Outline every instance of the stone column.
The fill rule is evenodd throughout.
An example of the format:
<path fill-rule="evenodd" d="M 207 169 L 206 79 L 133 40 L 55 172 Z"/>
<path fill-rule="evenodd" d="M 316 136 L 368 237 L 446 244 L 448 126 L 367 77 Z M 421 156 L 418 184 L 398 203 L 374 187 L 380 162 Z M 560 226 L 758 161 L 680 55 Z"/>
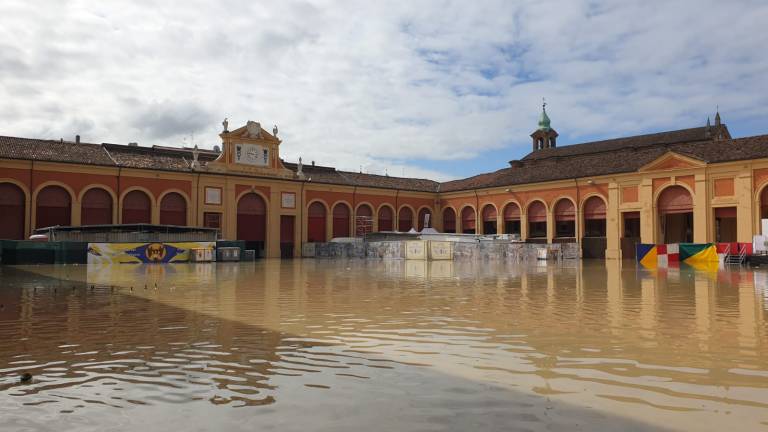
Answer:
<path fill-rule="evenodd" d="M 266 232 L 266 256 L 269 258 L 280 258 L 280 214 L 281 210 L 280 201 L 280 192 L 274 188 L 270 188 L 270 196 L 269 201 L 267 204 L 268 210 Z"/>
<path fill-rule="evenodd" d="M 648 178 L 643 178 L 639 186 L 638 194 L 641 207 L 640 213 L 641 239 L 641 243 L 657 243 L 657 239 L 658 235 L 657 231 L 658 223 L 656 215 L 656 204 L 653 198 L 653 190 L 652 179 Z M 659 244 L 664 241 L 658 241 Z"/>
<path fill-rule="evenodd" d="M 737 240 L 740 242 L 752 242 L 753 236 L 760 232 L 760 220 L 758 214 L 757 223 L 757 230 L 753 221 L 753 215 L 755 211 L 755 204 L 752 186 L 753 182 L 752 173 L 748 167 L 738 174 L 734 181 L 734 192 L 737 203 Z"/>
<path fill-rule="evenodd" d="M 710 216 L 709 193 L 706 180 L 706 176 L 703 172 L 695 175 L 694 205 L 693 218 L 693 241 L 696 243 L 707 243 L 713 236 L 711 232 L 709 223 L 712 218 Z"/>
<path fill-rule="evenodd" d="M 554 208 L 552 207 L 547 210 L 547 225 L 546 229 L 547 235 L 547 243 L 552 244 L 555 233 L 555 229 L 554 224 L 555 220 L 554 213 Z"/>
<path fill-rule="evenodd" d="M 522 210 L 521 209 L 520 222 L 520 232 L 521 240 L 525 241 L 528 237 L 528 226 L 527 215 L 522 212 Z"/>
<path fill-rule="evenodd" d="M 620 190 L 617 182 L 609 182 L 608 193 L 606 208 L 606 239 L 607 243 L 606 256 L 607 259 L 621 259 L 621 248 L 620 244 L 621 232 L 621 215 L 619 211 L 619 194 Z"/>

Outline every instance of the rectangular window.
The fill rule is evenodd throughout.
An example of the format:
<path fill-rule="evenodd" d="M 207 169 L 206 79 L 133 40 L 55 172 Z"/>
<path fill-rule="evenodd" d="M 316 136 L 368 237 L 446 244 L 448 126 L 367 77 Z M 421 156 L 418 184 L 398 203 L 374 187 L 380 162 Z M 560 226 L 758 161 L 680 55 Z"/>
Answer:
<path fill-rule="evenodd" d="M 222 189 L 218 187 L 205 187 L 205 204 L 210 205 L 220 205 L 222 202 Z"/>
<path fill-rule="evenodd" d="M 292 209 L 296 207 L 296 194 L 292 192 L 282 192 L 281 197 L 281 204 L 282 208 L 285 208 Z"/>
<path fill-rule="evenodd" d="M 222 214 L 217 212 L 204 212 L 204 227 L 211 228 L 221 229 L 221 224 Z"/>

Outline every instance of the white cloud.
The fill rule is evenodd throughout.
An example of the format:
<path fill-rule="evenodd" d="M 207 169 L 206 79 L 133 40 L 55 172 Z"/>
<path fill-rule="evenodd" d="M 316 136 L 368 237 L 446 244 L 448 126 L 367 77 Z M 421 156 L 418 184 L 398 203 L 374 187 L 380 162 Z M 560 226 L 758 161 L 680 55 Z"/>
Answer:
<path fill-rule="evenodd" d="M 754 119 L 768 114 L 768 57 L 761 54 L 768 41 L 761 24 L 768 20 L 768 6 L 764 2 L 654 1 L 471 2 L 334 2 L 328 1 L 234 2 L 33 2 L 5 0 L 0 9 L 0 134 L 58 138 L 82 134 L 84 141 L 179 145 L 184 137 L 194 133 L 197 144 L 217 145 L 221 119 L 226 116 L 234 127 L 251 119 L 280 126 L 283 158 L 316 160 L 319 164 L 389 173 L 447 178 L 462 159 L 477 157 L 493 149 L 509 148 L 510 158 L 527 151 L 541 96 L 547 96 L 554 124 L 565 141 L 699 125 L 718 103 L 730 119 Z M 488 160 L 488 171 L 502 166 L 504 161 Z"/>

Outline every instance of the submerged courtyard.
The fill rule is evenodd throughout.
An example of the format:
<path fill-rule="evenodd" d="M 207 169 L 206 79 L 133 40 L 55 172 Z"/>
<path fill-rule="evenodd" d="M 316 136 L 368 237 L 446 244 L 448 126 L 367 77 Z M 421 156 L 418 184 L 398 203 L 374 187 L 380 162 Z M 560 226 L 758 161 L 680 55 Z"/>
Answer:
<path fill-rule="evenodd" d="M 266 260 L 249 263 L 83 266 L 0 266 L 0 430 L 160 430 L 177 429 L 200 430 L 514 430 L 722 430 L 738 419 L 742 431 L 768 426 L 768 271 L 736 268 L 710 272 L 686 267 L 645 269 L 632 262 L 583 260 L 518 263 L 494 261 L 318 260 Z M 28 383 L 18 380 L 26 372 L 32 376 Z"/>

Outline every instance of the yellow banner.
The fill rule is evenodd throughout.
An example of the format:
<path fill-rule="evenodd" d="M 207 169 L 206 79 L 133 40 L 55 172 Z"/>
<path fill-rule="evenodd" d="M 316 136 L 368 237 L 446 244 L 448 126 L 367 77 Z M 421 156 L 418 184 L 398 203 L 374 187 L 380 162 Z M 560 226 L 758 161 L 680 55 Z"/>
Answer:
<path fill-rule="evenodd" d="M 160 263 L 183 262 L 189 261 L 191 249 L 215 249 L 215 242 L 174 242 L 170 243 L 88 243 L 88 264 L 144 263 Z"/>

